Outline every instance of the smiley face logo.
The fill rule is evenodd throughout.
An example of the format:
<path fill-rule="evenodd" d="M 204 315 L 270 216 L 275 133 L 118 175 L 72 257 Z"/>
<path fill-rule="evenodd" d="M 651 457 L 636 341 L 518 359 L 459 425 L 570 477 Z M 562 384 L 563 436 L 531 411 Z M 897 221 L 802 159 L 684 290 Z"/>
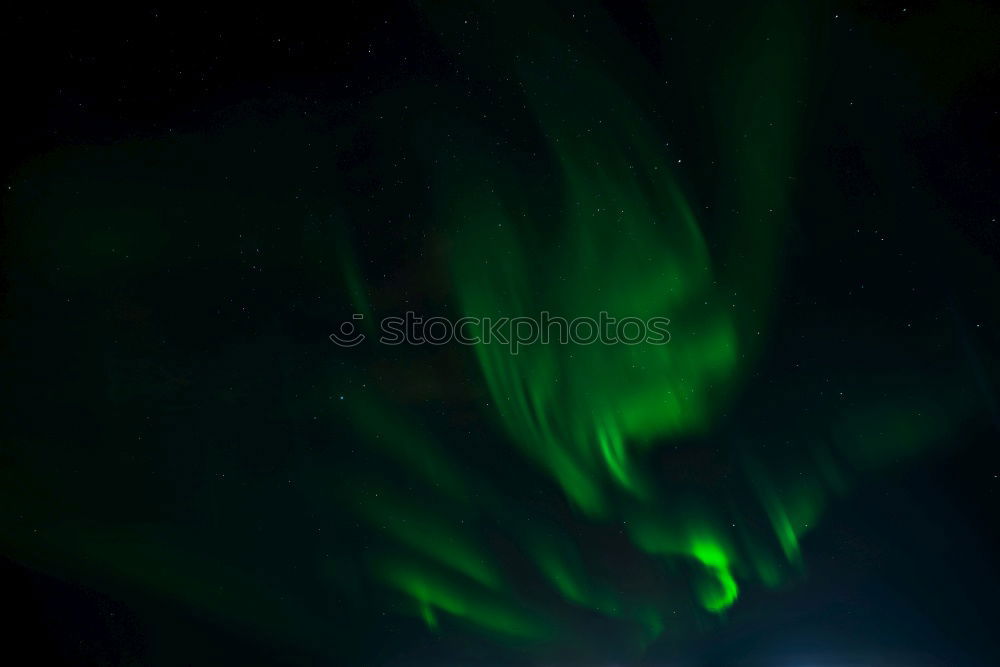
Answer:
<path fill-rule="evenodd" d="M 353 347 L 364 341 L 365 335 L 358 331 L 353 321 L 345 321 L 339 326 L 339 331 L 330 334 L 329 339 L 339 346 L 348 348 Z M 357 321 L 363 320 L 363 314 L 353 314 L 352 320 Z"/>

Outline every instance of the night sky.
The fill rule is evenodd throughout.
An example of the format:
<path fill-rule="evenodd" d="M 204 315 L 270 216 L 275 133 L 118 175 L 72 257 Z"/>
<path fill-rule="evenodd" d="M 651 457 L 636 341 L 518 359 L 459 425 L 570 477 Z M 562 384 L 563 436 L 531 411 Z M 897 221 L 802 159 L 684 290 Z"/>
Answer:
<path fill-rule="evenodd" d="M 8 618 L 0 632 L 6 653 L 40 665 L 767 665 L 999 665 L 1000 489 L 1000 131 L 1000 11 L 984 2 L 627 2 L 329 3 L 322 8 L 65 10 L 7 10 L 3 19 L 6 115 L 0 242 L 0 586 Z M 529 344 L 517 354 L 498 344 L 381 345 L 376 323 L 410 311 L 424 317 L 618 316 L 670 318 L 668 345 Z M 358 322 L 367 340 L 348 349 L 329 339 L 346 322 Z"/>

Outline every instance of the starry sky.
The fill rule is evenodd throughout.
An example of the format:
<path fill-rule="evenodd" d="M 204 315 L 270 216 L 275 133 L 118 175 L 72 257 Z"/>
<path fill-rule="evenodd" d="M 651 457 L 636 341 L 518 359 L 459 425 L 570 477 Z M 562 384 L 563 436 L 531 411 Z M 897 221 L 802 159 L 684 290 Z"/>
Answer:
<path fill-rule="evenodd" d="M 0 584 L 15 618 L 4 625 L 8 650 L 50 665 L 991 665 L 1000 660 L 995 599 L 998 588 L 1000 208 L 997 193 L 999 13 L 986 2 L 628 2 L 338 2 L 321 9 L 9 9 L 3 22 L 8 94 L 0 250 Z M 515 356 L 502 345 L 379 345 L 374 323 L 409 311 L 434 317 L 598 316 L 670 318 L 668 345 L 532 344 Z M 356 313 L 368 340 L 346 349 L 328 338 Z"/>

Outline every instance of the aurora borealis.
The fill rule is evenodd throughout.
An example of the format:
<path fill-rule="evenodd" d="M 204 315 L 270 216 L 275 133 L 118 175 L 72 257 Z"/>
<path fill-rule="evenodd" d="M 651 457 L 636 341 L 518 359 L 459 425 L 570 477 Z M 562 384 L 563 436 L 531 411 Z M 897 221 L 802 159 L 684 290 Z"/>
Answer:
<path fill-rule="evenodd" d="M 103 19 L 36 10 L 12 18 L 10 42 L 31 63 L 11 83 L 25 102 L 11 135 L 3 198 L 2 277 L 3 421 L 0 457 L 0 541 L 5 587 L 20 618 L 10 632 L 45 664 L 595 665 L 995 664 L 998 409 L 997 118 L 987 100 L 997 76 L 997 11 L 963 0 L 883 8 L 863 3 L 399 3 L 246 13 L 141 9 Z M 382 344 L 375 333 L 380 317 L 531 318 L 539 315 L 669 320 L 666 344 L 578 342 Z M 356 322 L 364 342 L 341 348 L 329 336 Z"/>

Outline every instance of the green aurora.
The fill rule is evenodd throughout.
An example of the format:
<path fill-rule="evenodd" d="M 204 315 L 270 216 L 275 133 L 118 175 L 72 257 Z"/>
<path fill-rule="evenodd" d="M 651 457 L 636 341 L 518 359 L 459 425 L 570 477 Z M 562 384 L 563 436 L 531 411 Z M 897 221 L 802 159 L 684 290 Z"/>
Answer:
<path fill-rule="evenodd" d="M 962 361 L 913 371 L 912 359 L 941 354 L 931 335 L 902 341 L 859 316 L 783 329 L 779 301 L 799 239 L 798 173 L 809 168 L 809 67 L 821 62 L 820 11 L 769 2 L 733 20 L 723 49 L 700 50 L 699 36 L 676 31 L 696 10 L 651 6 L 641 54 L 602 5 L 576 9 L 504 7 L 477 17 L 475 40 L 463 33 L 467 13 L 434 5 L 418 11 L 455 80 L 415 74 L 322 114 L 257 112 L 206 138 L 191 134 L 55 150 L 21 167 L 4 215 L 21 221 L 13 242 L 33 268 L 11 270 L 16 315 L 3 330 L 9 349 L 27 349 L 39 336 L 56 344 L 58 322 L 75 321 L 70 351 L 43 363 L 26 352 L 8 366 L 17 387 L 38 367 L 52 368 L 61 402 L 111 417 L 93 427 L 93 451 L 38 418 L 12 426 L 3 483 L 3 552 L 33 568 L 121 595 L 161 598 L 215 620 L 328 655 L 327 632 L 357 611 L 395 616 L 433 637 L 470 637 L 532 660 L 598 655 L 637 659 L 658 642 L 680 645 L 724 627 L 746 596 L 781 595 L 810 577 L 809 535 L 856 489 L 922 456 L 949 449 L 963 430 L 990 420 L 990 380 L 972 381 L 965 362 L 994 363 L 959 315 L 927 324 L 964 350 Z M 670 318 L 669 345 L 529 344 L 513 355 L 506 345 L 336 349 L 305 341 L 278 313 L 308 330 L 362 313 L 370 336 L 377 318 L 410 310 L 457 317 L 598 316 Z M 74 309 L 80 284 L 112 301 L 107 309 L 48 317 L 32 307 L 32 295 L 52 288 Z M 996 270 L 942 230 L 939 243 L 963 257 L 954 284 L 997 285 Z M 206 342 L 170 323 L 182 312 L 210 323 L 226 311 L 237 324 L 207 326 Z M 336 175 L 296 160 L 287 145 L 300 139 L 339 170 Z M 243 234 L 243 222 L 217 232 L 213 220 L 281 220 L 280 231 Z M 256 298 L 273 306 L 254 323 L 239 309 Z M 776 383 L 772 374 L 782 357 L 806 361 Z M 183 276 L 214 267 L 160 291 L 153 275 Z M 269 264 L 260 249 L 284 243 L 288 257 Z M 34 451 L 42 443 L 63 453 L 54 468 Z M 271 276 L 301 276 L 284 292 L 266 285 Z M 401 221 L 373 239 L 367 229 L 374 219 Z M 284 199 L 259 194 L 261 169 Z M 157 439 L 137 452 L 113 443 L 126 439 Z M 850 226 L 878 225 L 885 211 L 874 210 Z M 697 68 L 668 62 L 679 53 L 696 53 Z M 138 297 L 125 286 L 132 271 L 147 291 Z M 807 347 L 815 330 L 835 353 Z M 691 144 L 709 156 L 688 168 Z M 100 392 L 77 377 L 102 377 Z M 519 30 L 527 12 L 536 30 Z"/>
<path fill-rule="evenodd" d="M 504 445 L 549 476 L 591 532 L 618 525 L 636 564 L 655 582 L 640 591 L 622 592 L 615 572 L 601 567 L 601 557 L 560 535 L 557 526 L 517 512 L 506 498 L 484 491 L 484 480 L 464 483 L 440 452 L 420 449 L 434 436 L 387 432 L 388 414 L 364 417 L 374 443 L 462 511 L 445 520 L 439 509 L 423 514 L 404 498 L 388 503 L 389 486 L 356 497 L 369 522 L 387 535 L 386 555 L 372 570 L 385 585 L 413 600 L 408 609 L 438 631 L 442 614 L 506 640 L 567 643 L 577 635 L 572 607 L 616 621 L 626 646 L 637 652 L 667 631 L 681 636 L 737 604 L 742 584 L 776 587 L 806 573 L 799 540 L 820 521 L 826 503 L 848 491 L 848 479 L 858 472 L 859 441 L 868 437 L 862 456 L 874 462 L 896 460 L 944 434 L 928 424 L 955 423 L 963 413 L 957 405 L 893 416 L 880 407 L 874 422 L 855 414 L 835 446 L 811 442 L 794 456 L 795 479 L 787 479 L 744 451 L 739 475 L 723 493 L 671 485 L 656 477 L 655 450 L 692 436 L 712 439 L 712 426 L 753 367 L 779 271 L 774 266 L 787 224 L 800 72 L 794 68 L 803 42 L 796 12 L 775 8 L 757 19 L 768 28 L 767 44 L 746 61 L 740 53 L 722 63 L 727 75 L 714 100 L 728 121 L 720 125 L 720 145 L 732 190 L 726 195 L 742 213 L 712 257 L 697 217 L 673 173 L 666 138 L 585 48 L 553 39 L 559 28 L 547 32 L 545 41 L 519 37 L 503 11 L 481 46 L 484 68 L 517 88 L 545 146 L 530 154 L 483 165 L 475 157 L 491 150 L 492 138 L 456 119 L 447 123 L 463 152 L 442 164 L 433 148 L 426 151 L 437 194 L 433 211 L 447 226 L 447 260 L 460 315 L 475 317 L 528 317 L 544 311 L 571 319 L 605 310 L 617 316 L 669 317 L 674 323 L 670 345 L 529 345 L 513 355 L 505 344 L 478 344 L 472 350 L 491 398 L 482 415 L 504 433 Z M 477 517 L 502 517 L 503 532 L 561 600 L 532 600 L 492 562 L 489 549 L 468 538 Z M 518 171 L 530 159 L 545 163 L 545 189 L 531 187 L 542 168 Z M 714 262 L 740 255 L 745 260 L 728 272 L 713 269 Z M 629 50 L 612 35 L 602 35 L 605 50 Z M 451 17 L 434 16 L 446 40 Z M 878 419 L 900 420 L 888 436 Z M 740 313 L 731 304 L 739 291 Z"/>

